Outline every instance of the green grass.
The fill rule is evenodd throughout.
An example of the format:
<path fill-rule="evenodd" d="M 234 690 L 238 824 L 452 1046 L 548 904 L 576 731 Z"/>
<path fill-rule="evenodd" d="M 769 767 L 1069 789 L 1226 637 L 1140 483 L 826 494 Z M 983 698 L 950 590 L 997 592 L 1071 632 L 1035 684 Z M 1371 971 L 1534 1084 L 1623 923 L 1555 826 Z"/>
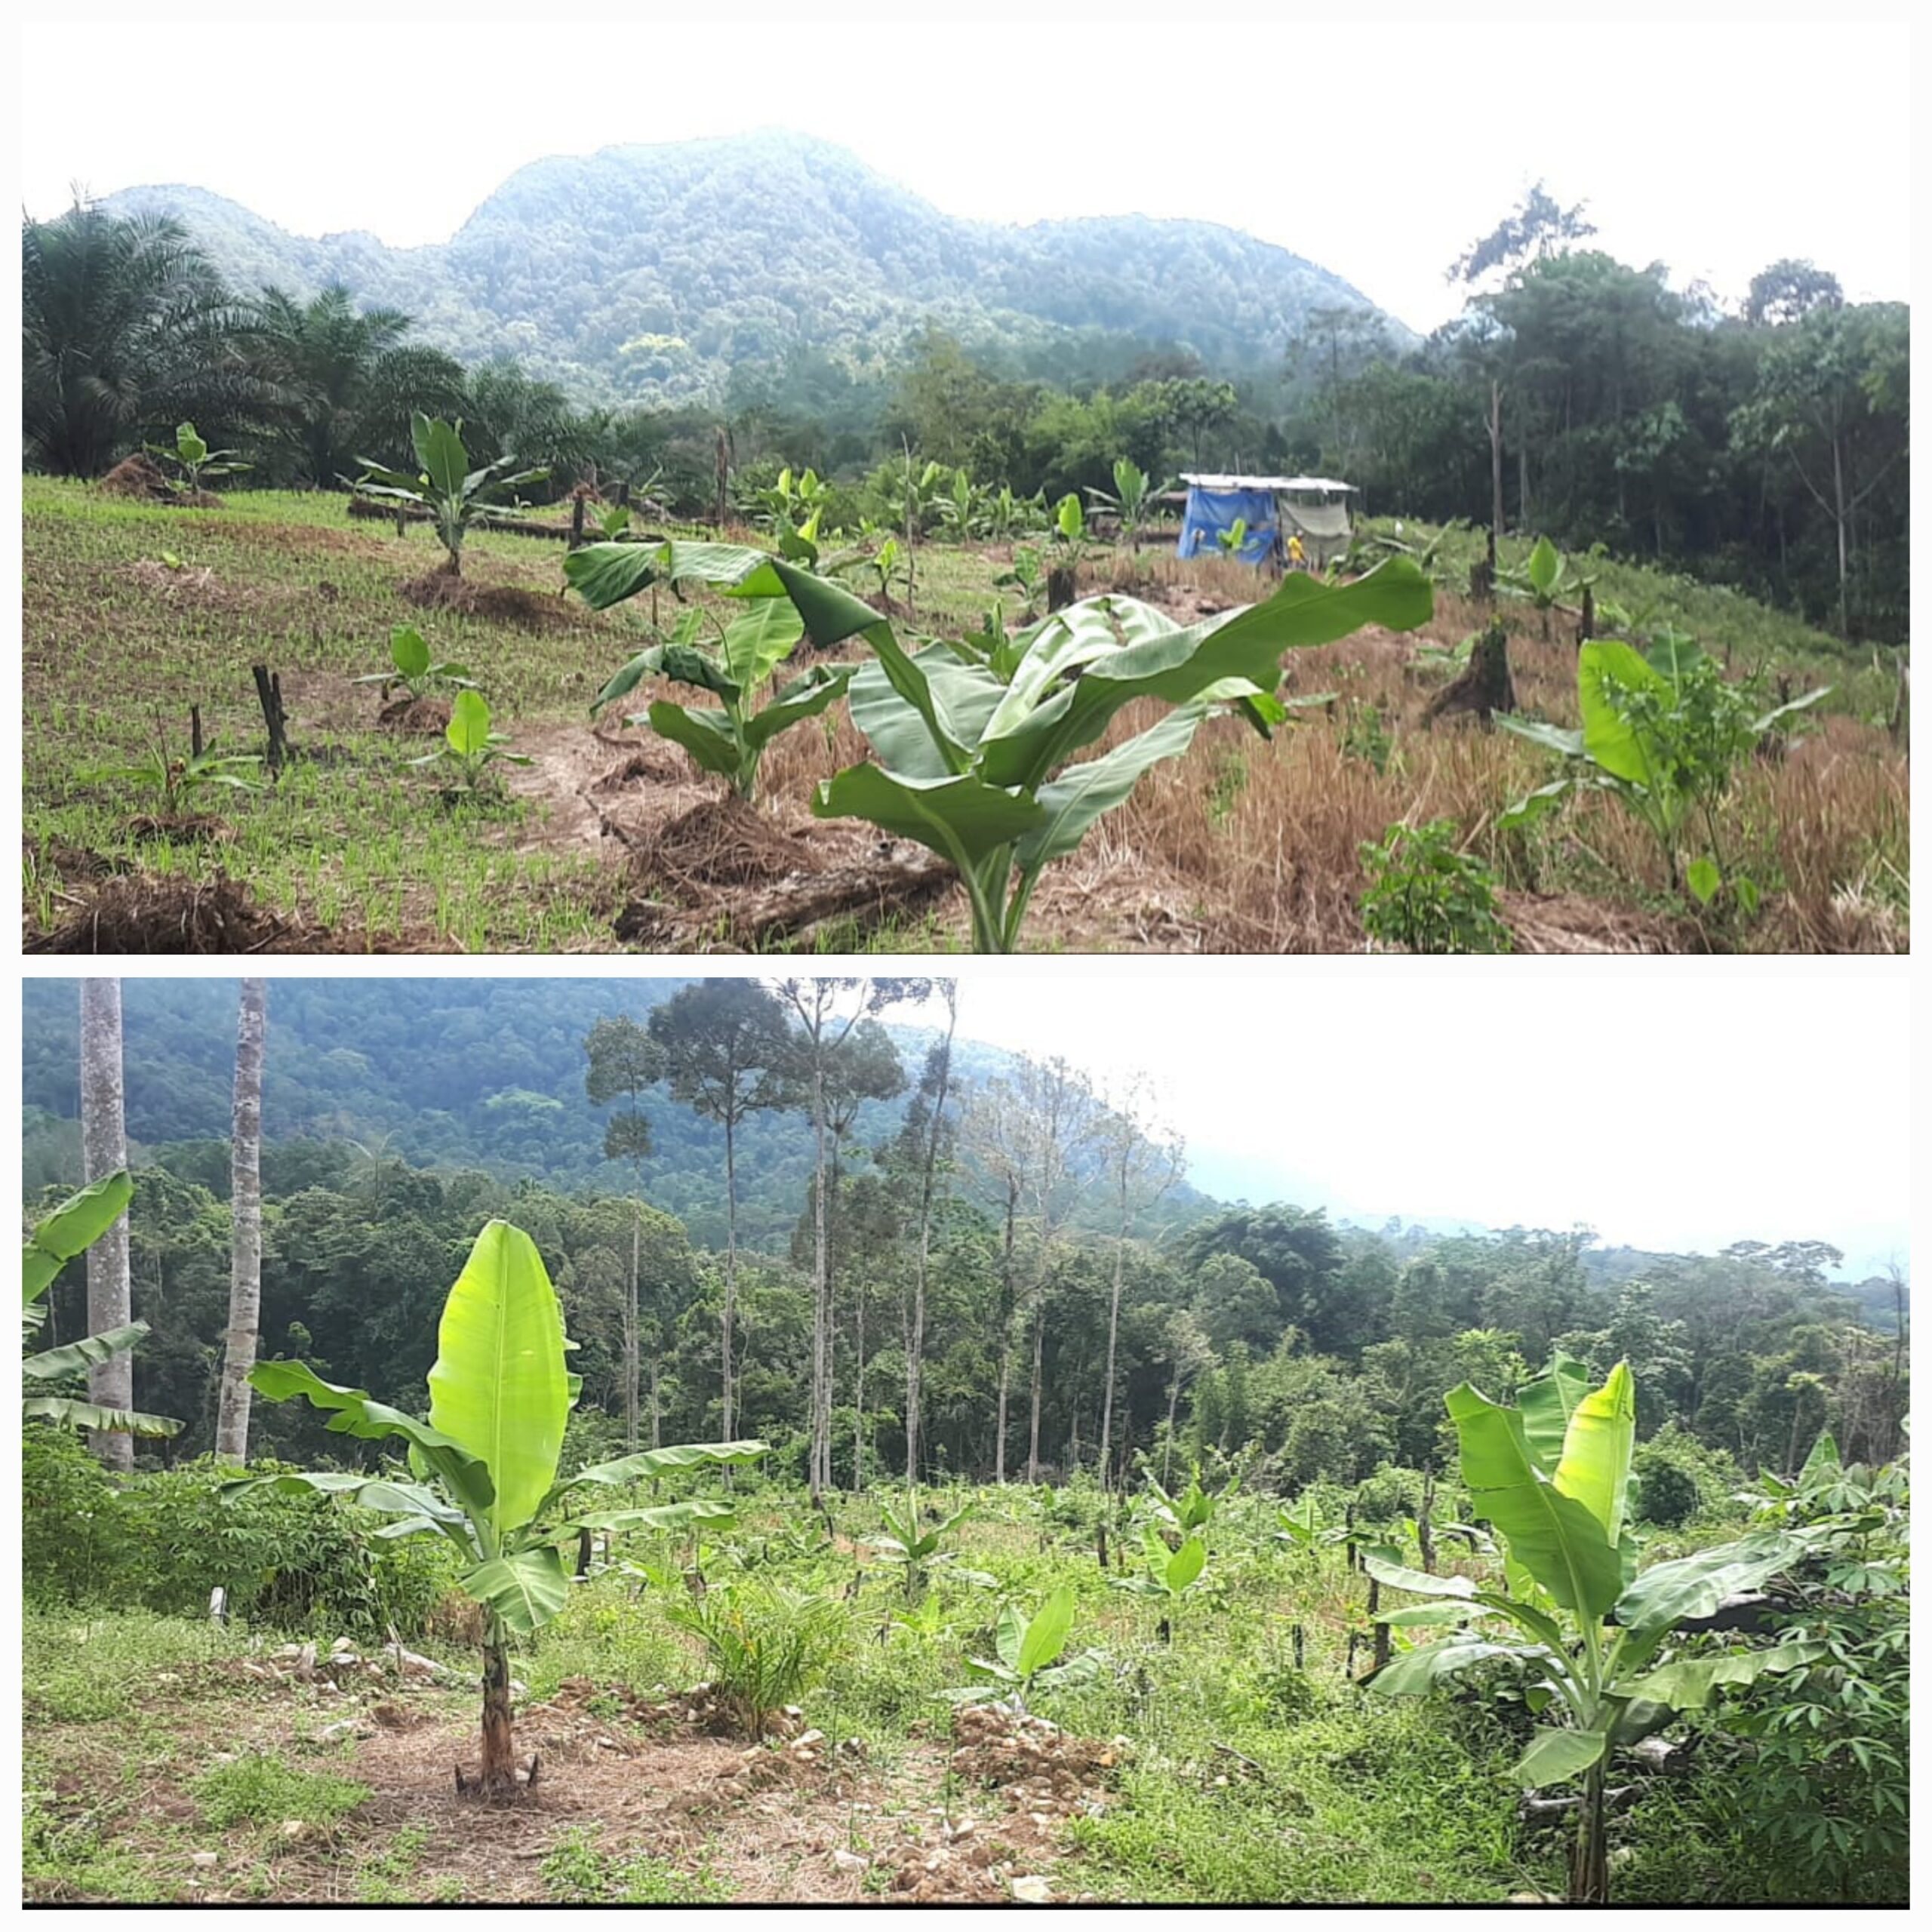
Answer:
<path fill-rule="evenodd" d="M 368 1786 L 331 1773 L 299 1770 L 273 1753 L 251 1752 L 236 1757 L 233 1762 L 214 1765 L 194 1781 L 191 1788 L 205 1822 L 220 1830 L 244 1824 L 272 1828 L 293 1820 L 326 1828 L 346 1816 L 371 1795 Z"/>
<path fill-rule="evenodd" d="M 644 1853 L 624 1857 L 598 1849 L 589 1829 L 580 1829 L 565 1833 L 543 1862 L 539 1869 L 551 1899 L 564 1904 L 697 1904 L 728 1900 L 733 1895 L 728 1883 L 702 1863 L 694 1872 L 687 1873 L 663 1858 Z"/>

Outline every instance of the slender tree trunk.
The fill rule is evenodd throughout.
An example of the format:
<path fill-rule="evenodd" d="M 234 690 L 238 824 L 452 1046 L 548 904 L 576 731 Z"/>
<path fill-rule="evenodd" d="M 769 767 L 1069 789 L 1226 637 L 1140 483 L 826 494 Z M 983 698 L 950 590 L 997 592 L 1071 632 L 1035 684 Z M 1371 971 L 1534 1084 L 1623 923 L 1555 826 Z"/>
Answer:
<path fill-rule="evenodd" d="M 1846 492 L 1841 438 L 1834 435 L 1832 443 L 1838 573 L 1839 632 L 1841 638 L 1849 637 L 1847 531 L 1849 513 L 1846 503 Z"/>
<path fill-rule="evenodd" d="M 1167 1415 L 1167 1431 L 1164 1448 L 1162 1486 L 1164 1490 L 1171 1487 L 1171 1460 L 1175 1422 L 1180 1383 L 1180 1377 L 1177 1369 L 1171 1381 Z"/>
<path fill-rule="evenodd" d="M 654 1449 L 661 1446 L 660 1372 L 657 1349 L 654 1347 L 649 1371 L 651 1447 Z"/>
<path fill-rule="evenodd" d="M 504 1796 L 515 1792 L 514 1744 L 508 1654 L 504 1628 L 494 1612 L 486 1612 L 483 1656 L 481 1782 L 485 1796 Z"/>
<path fill-rule="evenodd" d="M 1006 1457 L 1008 1404 L 1012 1353 L 1014 1303 L 1013 1281 L 1018 1183 L 1008 1179 L 1002 1259 L 1000 1318 L 998 1343 L 998 1389 L 994 1481 L 1002 1485 L 1006 1480 Z"/>
<path fill-rule="evenodd" d="M 949 996 L 949 1023 L 928 1137 L 922 1179 L 912 1323 L 907 1357 L 906 1448 L 906 1481 L 909 1489 L 916 1490 L 927 1290 L 930 1254 L 930 1238 L 937 1168 L 949 1084 L 951 1048 L 956 1026 L 957 992 Z"/>
<path fill-rule="evenodd" d="M 812 1110 L 815 1146 L 814 1316 L 809 1489 L 814 1502 L 830 1481 L 830 1454 L 826 1396 L 829 1372 L 827 1177 L 828 1174 L 822 1041 L 814 1037 Z"/>
<path fill-rule="evenodd" d="M 118 979 L 85 978 L 80 987 L 81 1100 L 84 1182 L 91 1185 L 127 1165 L 124 1103 L 121 983 Z M 128 1221 L 125 1214 L 86 1253 L 88 1331 L 95 1335 L 131 1321 Z M 133 1410 L 132 1358 L 125 1352 L 88 1369 L 88 1401 L 118 1412 Z M 125 1472 L 133 1470 L 133 1438 L 125 1432 L 89 1432 L 89 1448 L 108 1467 Z"/>
<path fill-rule="evenodd" d="M 862 1273 L 858 1284 L 855 1311 L 855 1389 L 854 1456 L 853 1488 L 855 1494 L 863 1491 L 865 1415 L 863 1390 L 866 1365 L 864 1280 Z"/>
<path fill-rule="evenodd" d="M 728 1113 L 724 1120 L 727 1160 L 728 1201 L 728 1247 L 724 1297 L 721 1320 L 721 1441 L 736 1440 L 734 1427 L 733 1336 L 734 1322 L 736 1273 L 734 1122 Z"/>
<path fill-rule="evenodd" d="M 1500 383 L 1492 380 L 1489 431 L 1491 451 L 1492 518 L 1489 540 L 1488 559 L 1493 574 L 1497 564 L 1498 553 L 1504 530 L 1502 438 Z"/>
<path fill-rule="evenodd" d="M 1038 1481 L 1038 1449 L 1042 1397 L 1042 1371 L 1045 1318 L 1044 1288 L 1042 1285 L 1040 1305 L 1035 1316 L 1031 1390 L 1031 1417 L 1027 1481 L 1030 1485 Z"/>
<path fill-rule="evenodd" d="M 231 1200 L 232 1229 L 229 1312 L 215 1444 L 216 1456 L 238 1462 L 246 1461 L 252 1389 L 248 1380 L 258 1350 L 262 1249 L 260 1174 L 261 1109 L 268 983 L 261 978 L 245 978 L 241 981 L 232 1124 Z"/>
<path fill-rule="evenodd" d="M 625 1309 L 623 1340 L 626 1443 L 627 1452 L 635 1453 L 638 1446 L 639 1388 L 641 1361 L 641 1315 L 639 1300 L 641 1207 L 641 1173 L 635 1179 L 636 1197 L 634 1200 L 632 1251 Z"/>
<path fill-rule="evenodd" d="M 1111 1292 L 1106 1371 L 1099 1452 L 1099 1465 L 1103 1485 L 1111 1486 L 1111 1428 L 1115 1395 L 1118 1316 L 1122 1291 L 1124 1254 L 1128 1232 L 1128 1164 L 1124 1153 L 1120 1173 L 1119 1216 Z"/>

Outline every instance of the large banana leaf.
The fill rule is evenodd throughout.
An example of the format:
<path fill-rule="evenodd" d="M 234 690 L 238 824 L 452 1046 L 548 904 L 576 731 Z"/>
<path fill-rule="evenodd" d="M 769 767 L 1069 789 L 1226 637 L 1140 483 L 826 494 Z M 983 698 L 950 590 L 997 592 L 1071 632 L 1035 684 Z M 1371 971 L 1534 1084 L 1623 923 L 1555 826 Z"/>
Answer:
<path fill-rule="evenodd" d="M 106 1363 L 130 1351 L 151 1331 L 145 1321 L 137 1321 L 29 1356 L 22 1363 L 23 1378 L 28 1380 L 49 1380 Z"/>
<path fill-rule="evenodd" d="M 1583 1396 L 1574 1407 L 1566 1432 L 1562 1456 L 1553 1477 L 1555 1488 L 1587 1506 L 1613 1545 L 1623 1534 L 1635 1429 L 1634 1385 L 1626 1363 L 1618 1361 L 1601 1388 Z"/>
<path fill-rule="evenodd" d="M 23 1418 L 44 1420 L 66 1426 L 101 1433 L 129 1434 L 143 1438 L 167 1438 L 177 1434 L 183 1426 L 180 1420 L 135 1411 L 113 1410 L 80 1399 L 48 1395 L 28 1397 L 23 1401 Z"/>
<path fill-rule="evenodd" d="M 1610 1743 L 1606 1732 L 1563 1727 L 1538 1729 L 1516 1767 L 1517 1777 L 1527 1789 L 1537 1789 L 1576 1778 L 1604 1759 Z"/>
<path fill-rule="evenodd" d="M 1589 1390 L 1589 1372 L 1586 1364 L 1558 1349 L 1553 1353 L 1548 1371 L 1522 1386 L 1516 1401 L 1523 1418 L 1526 1441 L 1534 1460 L 1546 1475 L 1554 1475 L 1561 1458 L 1571 1417 L 1578 1403 Z"/>
<path fill-rule="evenodd" d="M 1439 1680 L 1479 1663 L 1501 1659 L 1534 1661 L 1538 1652 L 1527 1647 L 1500 1643 L 1472 1636 L 1448 1638 L 1400 1653 L 1368 1679 L 1378 1690 L 1392 1695 L 1419 1695 L 1426 1693 Z"/>
<path fill-rule="evenodd" d="M 823 712 L 847 690 L 854 667 L 820 666 L 775 691 L 769 703 L 742 724 L 746 745 L 755 750 L 796 722 Z"/>
<path fill-rule="evenodd" d="M 574 1515 L 552 1529 L 538 1533 L 534 1541 L 556 1543 L 574 1539 L 580 1531 L 586 1530 L 601 1533 L 632 1527 L 677 1529 L 697 1524 L 710 1531 L 732 1528 L 737 1520 L 737 1510 L 729 1503 L 703 1498 L 627 1509 Z"/>
<path fill-rule="evenodd" d="M 416 412 L 411 418 L 412 441 L 420 466 L 435 493 L 459 498 L 463 494 L 468 471 L 468 458 L 460 437 L 449 423 Z"/>
<path fill-rule="evenodd" d="M 912 839 L 950 860 L 964 872 L 994 851 L 1024 838 L 1046 820 L 1045 808 L 1018 792 L 997 788 L 971 774 L 935 780 L 902 777 L 872 764 L 851 767 L 820 785 L 811 803 L 814 815 L 823 818 L 860 817 L 891 834 Z"/>
<path fill-rule="evenodd" d="M 879 663 L 860 666 L 849 685 L 852 721 L 870 743 L 880 762 L 891 771 L 909 779 L 938 780 L 957 775 L 955 762 L 943 756 L 921 712 L 902 697 Z M 963 663 L 945 645 L 931 645 L 913 654 L 909 663 L 925 681 L 936 715 L 944 718 L 948 734 L 962 745 L 973 748 L 980 743 L 987 721 L 1002 700 L 1007 687 L 984 666 Z"/>
<path fill-rule="evenodd" d="M 1363 1553 L 1363 1567 L 1371 1577 L 1383 1584 L 1421 1595 L 1469 1599 L 1476 1595 L 1477 1585 L 1469 1577 L 1452 1574 L 1440 1574 L 1415 1571 L 1380 1557 L 1371 1552 Z"/>
<path fill-rule="evenodd" d="M 488 1561 L 460 1580 L 465 1592 L 492 1611 L 509 1630 L 523 1636 L 531 1635 L 562 1610 L 568 1596 L 568 1577 L 561 1553 L 552 1547 L 527 1549 Z"/>
<path fill-rule="evenodd" d="M 570 1404 L 561 1309 L 540 1257 L 528 1234 L 506 1222 L 494 1220 L 485 1227 L 446 1303 L 438 1330 L 439 1355 L 429 1372 L 430 1425 L 486 1465 L 496 1492 L 489 1517 L 499 1537 L 530 1521 L 554 1481 Z"/>
<path fill-rule="evenodd" d="M 1068 768 L 1036 793 L 1047 817 L 1018 844 L 1014 857 L 1022 872 L 1033 872 L 1052 860 L 1075 851 L 1094 820 L 1124 801 L 1144 774 L 1158 761 L 1180 755 L 1187 749 L 1207 710 L 1200 706 L 1186 706 L 1171 712 L 1166 718 L 1095 760 Z"/>
<path fill-rule="evenodd" d="M 1520 1412 L 1493 1403 L 1466 1382 L 1448 1395 L 1445 1401 L 1459 1434 L 1463 1472 L 1476 1515 L 1491 1520 L 1508 1540 L 1511 1553 L 1558 1604 L 1589 1620 L 1599 1619 L 1611 1608 L 1623 1589 L 1622 1566 L 1615 1544 L 1586 1504 L 1560 1490 L 1539 1470 L 1528 1450 Z"/>
<path fill-rule="evenodd" d="M 1728 1597 L 1755 1587 L 1793 1565 L 1804 1553 L 1801 1544 L 1777 1532 L 1764 1532 L 1650 1567 L 1627 1587 L 1614 1606 L 1616 1621 L 1636 1638 L 1675 1628 L 1683 1622 L 1712 1616 Z"/>
<path fill-rule="evenodd" d="M 451 1495 L 477 1521 L 488 1518 L 494 1500 L 491 1472 L 465 1445 L 417 1418 L 373 1401 L 366 1392 L 326 1383 L 306 1363 L 275 1360 L 257 1364 L 248 1378 L 252 1386 L 273 1401 L 300 1395 L 319 1410 L 331 1413 L 327 1429 L 361 1439 L 404 1438 L 410 1444 L 412 1461 L 419 1460 L 441 1478 Z"/>
<path fill-rule="evenodd" d="M 725 672 L 742 691 L 749 694 L 765 682 L 780 661 L 790 654 L 802 635 L 803 624 L 795 609 L 776 598 L 761 600 L 725 626 L 720 654 Z"/>
<path fill-rule="evenodd" d="M 1138 697 L 1157 697 L 1174 705 L 1190 703 L 1222 678 L 1240 677 L 1268 694 L 1279 684 L 1281 651 L 1331 642 L 1368 623 L 1404 630 L 1427 620 L 1432 611 L 1432 589 L 1426 577 L 1407 558 L 1392 558 L 1354 583 L 1331 587 L 1292 573 L 1272 597 L 1223 620 L 1142 638 L 1089 663 L 1077 681 L 1057 691 L 995 734 L 989 727 L 983 748 L 984 774 L 993 783 L 1037 786 L 1073 751 L 1099 738 L 1116 712 Z"/>
<path fill-rule="evenodd" d="M 1075 1598 L 1071 1587 L 1063 1584 L 1055 1589 L 1026 1626 L 1013 1666 L 1023 1679 L 1052 1663 L 1063 1651 L 1070 1634 L 1075 1614 Z"/>
<path fill-rule="evenodd" d="M 131 1177 L 125 1170 L 107 1176 L 71 1195 L 36 1226 L 23 1244 L 23 1301 L 32 1303 L 46 1291 L 66 1262 L 78 1256 L 104 1235 L 127 1210 L 134 1189 Z"/>
<path fill-rule="evenodd" d="M 653 732 L 685 749 L 701 769 L 716 775 L 735 777 L 741 760 L 738 743 L 730 719 L 723 712 L 707 708 L 686 707 L 669 700 L 653 700 L 645 715 Z"/>
<path fill-rule="evenodd" d="M 769 1446 L 761 1440 L 747 1439 L 724 1444 L 666 1445 L 589 1466 L 555 1482 L 544 1497 L 537 1512 L 541 1516 L 554 1502 L 581 1484 L 621 1487 L 638 1481 L 703 1467 L 738 1466 L 753 1463 L 769 1453 Z"/>
<path fill-rule="evenodd" d="M 1701 1708 L 1720 1686 L 1749 1684 L 1761 1675 L 1780 1673 L 1806 1665 L 1828 1654 L 1823 1643 L 1791 1641 L 1763 1650 L 1742 1651 L 1716 1657 L 1681 1660 L 1664 1666 L 1630 1684 L 1620 1686 L 1620 1691 L 1635 1699 L 1651 1700 L 1680 1710 Z"/>

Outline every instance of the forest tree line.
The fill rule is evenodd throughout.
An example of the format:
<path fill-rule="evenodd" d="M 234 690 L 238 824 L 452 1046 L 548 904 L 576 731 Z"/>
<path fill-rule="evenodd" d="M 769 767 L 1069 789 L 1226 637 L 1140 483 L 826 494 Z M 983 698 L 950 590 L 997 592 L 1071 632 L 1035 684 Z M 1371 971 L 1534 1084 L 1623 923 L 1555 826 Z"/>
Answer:
<path fill-rule="evenodd" d="M 693 980 L 638 1021 L 611 1013 L 583 1038 L 583 1075 L 620 1164 L 650 1143 L 640 1098 L 653 1085 L 714 1118 L 802 1103 L 824 1129 L 820 1164 L 792 1193 L 789 1242 L 701 1246 L 641 1187 L 561 1189 L 535 1180 L 413 1166 L 404 1148 L 311 1137 L 260 1148 L 259 1353 L 307 1358 L 328 1378 L 406 1407 L 434 1359 L 441 1301 L 483 1223 L 504 1216 L 533 1235 L 563 1299 L 584 1396 L 572 1426 L 576 1453 L 591 1457 L 638 1442 L 760 1436 L 776 1445 L 775 1469 L 839 1487 L 916 1469 L 922 1479 L 1128 1480 L 1134 1468 L 1239 1467 L 1284 1491 L 1451 1463 L 1441 1397 L 1466 1379 L 1502 1399 L 1561 1346 L 1602 1371 L 1620 1358 L 1636 1374 L 1643 1438 L 1777 1471 L 1795 1468 L 1828 1427 L 1851 1459 L 1882 1462 L 1897 1452 L 1907 1403 L 1902 1284 L 1889 1334 L 1826 1279 L 1840 1255 L 1823 1242 L 1738 1243 L 1720 1254 L 1653 1257 L 1641 1275 L 1610 1278 L 1580 1229 L 1443 1237 L 1345 1229 L 1288 1203 L 1214 1208 L 1183 1223 L 1155 1226 L 1150 1211 L 1180 1172 L 1182 1150 L 1141 1100 L 1106 1101 L 1066 1061 L 1018 1057 L 998 1077 L 961 1078 L 942 1032 L 911 1066 L 875 1018 L 891 982 Z M 215 1443 L 235 1251 L 227 1140 L 162 1145 L 137 1167 L 128 1247 L 131 1315 L 151 1327 L 134 1359 L 138 1405 L 185 1426 L 141 1452 L 171 1462 Z M 304 1462 L 343 1451 L 303 1408 L 257 1403 L 248 1451 Z M 88 1332 L 85 1263 L 71 1263 L 53 1290 L 47 1343 Z M 909 1100 L 882 1139 L 854 1133 L 860 1100 L 905 1091 Z M 30 1218 L 66 1190 L 52 1185 L 28 1202 Z"/>
<path fill-rule="evenodd" d="M 1119 456 L 1161 477 L 1186 467 L 1312 471 L 1346 477 L 1372 512 L 1488 524 L 1500 491 L 1505 521 L 1580 550 L 1595 544 L 1736 586 L 1850 637 L 1902 639 L 1909 606 L 1909 310 L 1900 303 L 1850 303 L 1832 274 L 1805 261 L 1771 263 L 1733 312 L 1702 290 L 1673 291 L 1663 263 L 1633 268 L 1587 246 L 1590 224 L 1538 189 L 1454 266 L 1469 296 L 1463 312 L 1418 344 L 1399 340 L 1377 312 L 1346 304 L 1315 309 L 1272 374 L 1214 369 L 1186 343 L 1158 343 L 1043 377 L 1035 352 L 926 328 L 896 374 L 858 376 L 806 346 L 734 372 L 714 400 L 665 409 L 579 407 L 563 388 L 500 360 L 470 369 L 414 338 L 411 318 L 334 288 L 311 297 L 227 288 L 179 223 L 85 207 L 23 227 L 25 445 L 32 466 L 86 478 L 189 418 L 209 441 L 240 451 L 259 484 L 341 488 L 368 460 L 407 466 L 411 409 L 462 417 L 472 455 L 547 466 L 552 497 L 586 480 L 645 488 L 674 515 L 712 514 L 724 463 L 731 509 L 746 512 L 782 464 L 813 466 L 839 483 L 827 528 L 885 515 L 907 454 L 1025 496 L 1106 488 Z"/>

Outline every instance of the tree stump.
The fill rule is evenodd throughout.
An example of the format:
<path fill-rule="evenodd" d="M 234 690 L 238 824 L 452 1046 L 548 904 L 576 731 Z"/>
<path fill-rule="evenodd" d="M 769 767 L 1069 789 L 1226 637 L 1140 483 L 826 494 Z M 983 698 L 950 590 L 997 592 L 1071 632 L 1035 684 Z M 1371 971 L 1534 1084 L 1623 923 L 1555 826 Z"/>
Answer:
<path fill-rule="evenodd" d="M 1494 592 L 1494 566 L 1487 558 L 1478 558 L 1471 564 L 1469 577 L 1469 595 L 1471 601 L 1487 605 L 1493 601 Z"/>
<path fill-rule="evenodd" d="M 1075 601 L 1076 571 L 1073 566 L 1050 568 L 1047 577 L 1047 608 L 1050 614 Z"/>
<path fill-rule="evenodd" d="M 1579 647 L 1594 638 L 1596 615 L 1592 587 L 1586 584 L 1583 589 L 1577 640 Z"/>
<path fill-rule="evenodd" d="M 1458 712 L 1472 712 L 1486 727 L 1494 712 L 1513 712 L 1517 707 L 1508 663 L 1506 635 L 1500 623 L 1494 620 L 1476 638 L 1466 669 L 1432 700 L 1423 715 L 1422 724 L 1428 728 L 1442 718 Z"/>
<path fill-rule="evenodd" d="M 268 732 L 268 750 L 265 764 L 271 774 L 279 774 L 290 752 L 286 733 L 286 718 L 278 674 L 272 674 L 266 665 L 258 664 L 252 666 L 252 673 Z"/>

